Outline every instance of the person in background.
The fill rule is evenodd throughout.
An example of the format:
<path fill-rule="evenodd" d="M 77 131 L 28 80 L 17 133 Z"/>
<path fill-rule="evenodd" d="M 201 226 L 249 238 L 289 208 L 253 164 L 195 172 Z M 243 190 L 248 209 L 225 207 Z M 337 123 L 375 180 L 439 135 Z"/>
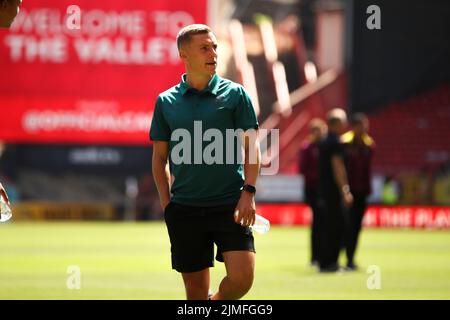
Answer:
<path fill-rule="evenodd" d="M 392 176 L 387 176 L 385 179 L 383 186 L 381 200 L 383 205 L 394 205 L 398 204 L 399 195 L 398 186 L 398 185 Z"/>
<path fill-rule="evenodd" d="M 7 194 L 5 189 L 1 183 L 0 184 L 0 196 L 3 197 L 4 201 L 9 205 L 10 205 L 10 202 Z"/>
<path fill-rule="evenodd" d="M 17 15 L 19 11 L 19 7 L 23 0 L 0 0 L 0 28 L 9 28 L 12 23 Z M 5 189 L 0 181 L 0 196 L 4 198 L 5 202 L 10 205 L 9 199 Z"/>
<path fill-rule="evenodd" d="M 348 183 L 346 170 L 344 160 L 344 148 L 340 141 L 340 136 L 344 131 L 347 125 L 347 116 L 343 109 L 336 108 L 329 111 L 327 115 L 328 133 L 325 139 L 320 143 L 319 150 L 319 228 L 319 268 L 320 272 L 335 272 L 339 270 L 338 260 L 340 251 L 345 238 L 345 214 L 343 206 L 347 208 L 351 207 L 353 199 Z"/>
<path fill-rule="evenodd" d="M 0 0 L 0 28 L 9 28 L 13 22 L 15 18 L 19 12 L 19 6 L 21 5 L 22 1 L 23 0 Z"/>
<path fill-rule="evenodd" d="M 356 270 L 357 266 L 354 262 L 354 258 L 357 247 L 359 234 L 362 226 L 363 217 L 367 207 L 367 199 L 371 192 L 371 184 L 372 174 L 371 169 L 375 146 L 373 138 L 368 135 L 369 123 L 368 117 L 361 113 L 356 113 L 351 120 L 352 130 L 346 133 L 341 137 L 341 141 L 344 145 L 348 177 L 350 189 L 354 200 L 352 205 L 349 209 L 346 242 L 347 265 L 346 270 L 351 271 Z"/>
<path fill-rule="evenodd" d="M 10 201 L 8 196 L 6 192 L 6 190 L 3 186 L 1 182 L 0 183 L 0 197 L 2 197 L 5 203 L 9 206 L 10 206 Z M 4 150 L 4 145 L 0 140 L 0 159 L 2 155 Z"/>
<path fill-rule="evenodd" d="M 311 236 L 311 259 L 310 261 L 312 266 L 318 266 L 319 255 L 318 238 L 319 233 L 318 226 L 318 196 L 319 174 L 319 142 L 325 137 L 327 130 L 326 122 L 318 118 L 313 118 L 309 124 L 309 135 L 302 145 L 300 152 L 300 171 L 304 177 L 304 190 L 305 202 L 310 206 L 312 213 Z"/>

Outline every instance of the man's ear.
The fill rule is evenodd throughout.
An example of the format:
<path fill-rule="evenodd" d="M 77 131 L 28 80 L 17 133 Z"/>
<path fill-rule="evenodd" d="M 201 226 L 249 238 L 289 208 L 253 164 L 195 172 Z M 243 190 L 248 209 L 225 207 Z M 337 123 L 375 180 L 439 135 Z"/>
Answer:
<path fill-rule="evenodd" d="M 179 55 L 180 59 L 184 61 L 187 57 L 186 52 L 184 48 L 180 48 L 179 53 Z"/>

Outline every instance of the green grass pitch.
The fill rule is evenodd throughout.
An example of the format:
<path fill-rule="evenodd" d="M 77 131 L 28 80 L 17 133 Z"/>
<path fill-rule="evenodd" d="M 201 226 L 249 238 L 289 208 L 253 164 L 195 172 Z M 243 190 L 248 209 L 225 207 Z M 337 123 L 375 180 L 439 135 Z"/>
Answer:
<path fill-rule="evenodd" d="M 181 276 L 170 268 L 170 253 L 168 236 L 164 224 L 160 222 L 144 223 L 84 223 L 77 222 L 24 223 L 12 222 L 0 225 L 0 300 L 7 299 L 185 299 Z M 255 235 L 257 254 L 255 282 L 252 289 L 244 299 L 287 299 L 292 300 L 315 299 L 450 299 L 450 231 L 365 229 L 362 234 L 357 259 L 361 269 L 354 273 L 320 274 L 308 265 L 309 249 L 309 229 L 297 227 L 274 227 L 267 235 Z M 69 266 L 79 266 L 81 273 L 81 289 L 68 289 L 66 283 L 71 274 L 67 273 Z M 373 275 L 366 272 L 367 268 L 373 264 L 380 268 L 381 289 L 367 289 L 368 278 Z M 215 291 L 225 271 L 223 264 L 216 262 L 216 267 L 211 269 L 211 286 Z"/>

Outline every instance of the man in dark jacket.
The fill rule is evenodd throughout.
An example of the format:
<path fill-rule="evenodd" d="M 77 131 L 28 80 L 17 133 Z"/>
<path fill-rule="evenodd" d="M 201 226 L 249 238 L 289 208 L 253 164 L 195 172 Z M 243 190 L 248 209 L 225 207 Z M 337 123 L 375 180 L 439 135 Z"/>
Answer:
<path fill-rule="evenodd" d="M 338 259 L 341 248 L 344 241 L 345 231 L 345 225 L 344 206 L 347 208 L 351 207 L 353 199 L 348 183 L 346 170 L 344 162 L 344 148 L 340 141 L 340 136 L 344 131 L 347 124 L 347 118 L 344 110 L 337 108 L 330 111 L 327 115 L 328 133 L 326 137 L 320 144 L 319 159 L 320 168 L 319 189 L 319 211 L 320 215 L 319 258 L 320 272 L 335 272 L 339 270 Z"/>

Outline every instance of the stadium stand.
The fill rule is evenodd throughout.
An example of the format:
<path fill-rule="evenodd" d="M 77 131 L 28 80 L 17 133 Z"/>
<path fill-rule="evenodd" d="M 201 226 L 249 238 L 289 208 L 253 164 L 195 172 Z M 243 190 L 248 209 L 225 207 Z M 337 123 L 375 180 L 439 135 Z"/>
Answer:
<path fill-rule="evenodd" d="M 450 85 L 444 85 L 425 93 L 412 97 L 402 102 L 393 102 L 377 113 L 370 115 L 371 132 L 377 142 L 377 155 L 374 161 L 374 171 L 390 174 L 400 171 L 436 170 L 450 159 L 450 145 L 448 141 L 450 134 Z"/>

